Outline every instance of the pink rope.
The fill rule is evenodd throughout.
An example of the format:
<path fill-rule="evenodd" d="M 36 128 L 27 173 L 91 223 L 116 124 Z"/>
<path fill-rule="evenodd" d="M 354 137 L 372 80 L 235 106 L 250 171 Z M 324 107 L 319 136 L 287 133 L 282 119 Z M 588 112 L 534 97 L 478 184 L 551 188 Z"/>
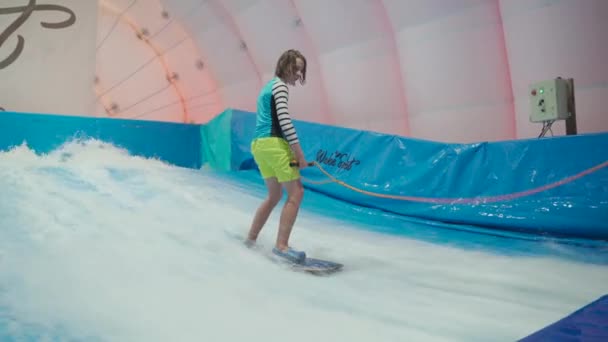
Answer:
<path fill-rule="evenodd" d="M 494 202 L 505 201 L 532 195 L 541 192 L 558 187 L 576 180 L 601 169 L 608 166 L 608 160 L 602 163 L 572 176 L 568 177 L 553 183 L 548 184 L 535 188 L 523 191 L 508 194 L 485 197 L 463 198 L 455 199 L 457 198 L 412 198 L 413 201 L 436 203 L 452 203 L 475 204 L 490 203 Z"/>
<path fill-rule="evenodd" d="M 608 161 L 604 162 L 579 173 L 556 182 L 552 183 L 528 190 L 508 194 L 484 197 L 464 198 L 437 198 L 421 197 L 394 195 L 375 193 L 365 190 L 359 189 L 336 179 L 321 167 L 318 163 L 314 163 L 317 167 L 333 181 L 345 187 L 357 192 L 376 197 L 391 199 L 404 200 L 416 202 L 442 204 L 480 204 L 496 202 L 510 200 L 534 194 L 554 188 L 574 181 L 589 174 L 608 166 Z"/>

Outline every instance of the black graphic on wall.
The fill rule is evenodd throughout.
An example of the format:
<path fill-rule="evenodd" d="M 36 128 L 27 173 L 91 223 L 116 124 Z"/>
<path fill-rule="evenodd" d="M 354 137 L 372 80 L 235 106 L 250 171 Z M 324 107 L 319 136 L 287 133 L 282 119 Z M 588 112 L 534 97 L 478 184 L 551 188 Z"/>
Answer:
<path fill-rule="evenodd" d="M 337 167 L 343 170 L 351 170 L 353 166 L 359 165 L 362 162 L 353 157 L 348 153 L 337 151 L 330 153 L 326 150 L 321 149 L 317 151 L 316 158 L 317 163 Z"/>
<path fill-rule="evenodd" d="M 9 26 L 0 33 L 0 70 L 9 66 L 18 59 L 25 47 L 25 39 L 22 35 L 17 35 L 17 45 L 11 53 L 7 57 L 3 58 L 4 52 L 3 45 L 7 42 L 13 33 L 28 20 L 34 11 L 57 11 L 65 13 L 70 16 L 64 21 L 54 23 L 44 22 L 39 23 L 42 27 L 50 29 L 62 29 L 73 25 L 76 21 L 76 15 L 72 10 L 64 6 L 47 4 L 36 4 L 36 0 L 29 0 L 29 4 L 25 6 L 0 8 L 0 15 L 4 15 L 20 13 L 19 17 L 14 20 Z"/>

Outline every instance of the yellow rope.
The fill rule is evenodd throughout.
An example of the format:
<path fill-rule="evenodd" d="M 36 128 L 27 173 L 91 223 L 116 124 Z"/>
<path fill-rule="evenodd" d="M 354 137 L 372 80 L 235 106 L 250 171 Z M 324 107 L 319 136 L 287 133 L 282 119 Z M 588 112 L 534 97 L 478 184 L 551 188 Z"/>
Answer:
<path fill-rule="evenodd" d="M 445 204 L 456 203 L 461 203 L 476 204 L 503 201 L 531 195 L 540 192 L 566 184 L 584 176 L 597 171 L 608 166 L 608 160 L 585 170 L 577 174 L 546 185 L 531 189 L 508 194 L 484 197 L 466 198 L 435 198 L 393 195 L 382 194 L 364 190 L 357 188 L 339 180 L 328 172 L 317 162 L 310 163 L 315 166 L 330 179 L 323 182 L 308 180 L 306 181 L 318 185 L 320 184 L 336 183 L 356 192 L 376 197 L 401 200 L 431 203 L 441 203 Z"/>
<path fill-rule="evenodd" d="M 364 194 L 377 197 L 393 199 L 406 200 L 410 200 L 413 198 L 409 196 L 388 195 L 384 194 L 376 193 L 360 189 L 350 185 L 338 179 L 325 170 L 318 162 L 311 162 L 315 166 L 324 174 L 329 178 L 329 180 L 323 181 L 315 181 L 302 177 L 306 182 L 318 185 L 326 184 L 331 183 L 336 183 L 354 191 Z"/>

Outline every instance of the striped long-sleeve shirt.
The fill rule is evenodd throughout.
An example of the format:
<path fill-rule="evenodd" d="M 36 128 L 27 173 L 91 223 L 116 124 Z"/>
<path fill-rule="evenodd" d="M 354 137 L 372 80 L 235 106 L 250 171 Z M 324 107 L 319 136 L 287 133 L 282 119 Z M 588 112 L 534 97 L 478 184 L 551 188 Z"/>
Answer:
<path fill-rule="evenodd" d="M 289 90 L 286 84 L 278 77 L 273 77 L 262 89 L 257 101 L 257 115 L 255 135 L 254 138 L 271 137 L 282 137 L 291 145 L 299 142 L 295 127 L 294 127 L 290 116 L 288 103 L 289 97 Z"/>

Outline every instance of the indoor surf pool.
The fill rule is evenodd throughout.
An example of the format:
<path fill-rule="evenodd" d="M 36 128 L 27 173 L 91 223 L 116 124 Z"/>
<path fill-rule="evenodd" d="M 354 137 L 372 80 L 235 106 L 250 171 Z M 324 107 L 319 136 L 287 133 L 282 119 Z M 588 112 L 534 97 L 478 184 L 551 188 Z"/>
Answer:
<path fill-rule="evenodd" d="M 245 249 L 242 242 L 265 190 L 257 172 L 238 157 L 243 120 L 231 118 L 229 137 L 213 128 L 214 137 L 199 126 L 24 115 L 6 114 L 3 124 L 2 151 L 0 155 L 0 230 L 0 341 L 229 341 L 246 340 L 265 341 L 515 341 L 557 321 L 608 293 L 608 243 L 601 239 L 561 237 L 492 228 L 398 213 L 387 199 L 369 199 L 373 205 L 358 205 L 345 200 L 362 201 L 321 184 L 322 174 L 302 173 L 319 182 L 306 191 L 301 212 L 294 227 L 291 244 L 311 255 L 344 263 L 344 271 L 324 278 L 287 270 L 263 257 L 276 238 L 279 210 L 275 210 L 260 236 L 260 250 Z M 588 210 L 587 220 L 598 220 L 607 207 L 605 167 L 591 173 L 592 183 L 585 176 L 573 181 L 595 197 L 577 203 L 574 196 L 549 199 L 561 207 L 568 201 L 576 214 Z M 475 205 L 483 220 L 508 216 L 509 207 L 521 217 L 526 205 L 506 201 Z M 399 207 L 403 210 L 446 213 L 448 204 L 416 203 Z M 334 136 L 359 154 L 360 166 L 365 164 L 366 146 Z M 189 165 L 186 155 L 193 155 L 217 167 Z M 347 166 L 332 173 L 338 179 L 348 179 Z M 542 224 L 542 209 L 536 217 L 533 210 L 526 218 Z M 417 185 L 433 183 L 411 171 Z M 201 136 L 202 152 L 192 146 L 196 136 Z M 230 161 L 217 151 L 230 149 Z M 445 184 L 454 194 L 463 189 Z M 223 162 L 237 167 L 221 169 Z M 471 183 L 477 179 L 468 177 L 462 182 Z M 220 142 L 232 139 L 228 147 Z"/>
<path fill-rule="evenodd" d="M 361 1 L 251 0 L 1 0 L 0 5 L 0 342 L 201 342 L 515 342 L 608 342 L 608 123 L 604 98 L 608 98 L 608 1 L 406 0 Z M 310 257 L 340 263 L 342 270 L 322 275 L 297 272 L 271 258 L 286 193 L 271 215 L 253 249 L 243 241 L 267 192 L 251 153 L 252 138 L 279 132 L 290 138 L 292 122 L 305 157 L 312 165 L 301 170 L 306 192 L 288 244 Z"/>

